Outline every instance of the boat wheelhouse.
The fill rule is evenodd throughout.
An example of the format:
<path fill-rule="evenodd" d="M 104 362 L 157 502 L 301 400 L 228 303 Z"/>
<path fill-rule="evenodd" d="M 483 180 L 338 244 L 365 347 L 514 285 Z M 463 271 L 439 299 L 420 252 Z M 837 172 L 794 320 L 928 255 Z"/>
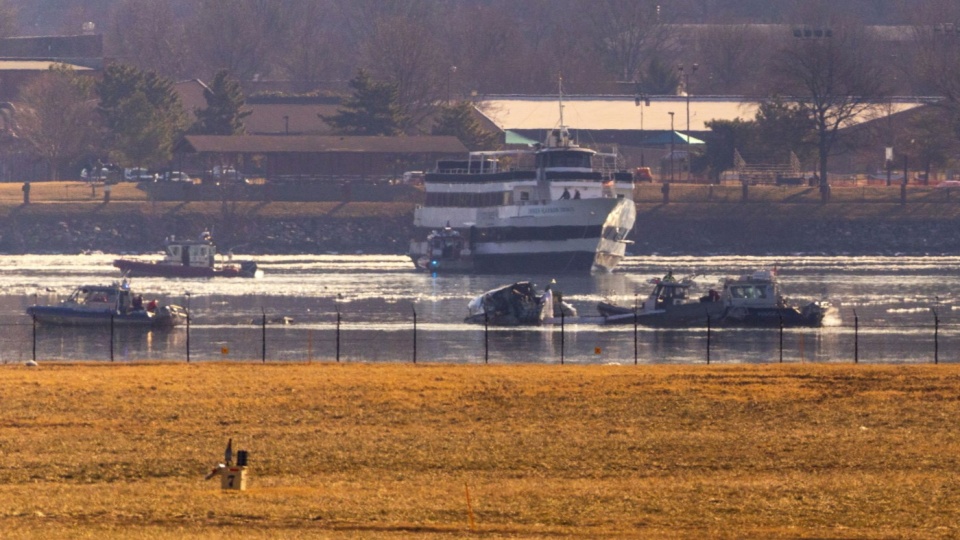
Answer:
<path fill-rule="evenodd" d="M 164 258 L 159 261 L 146 261 L 131 259 L 119 259 L 114 261 L 114 265 L 129 276 L 190 277 L 256 277 L 259 271 L 255 262 L 247 261 L 217 263 L 217 248 L 208 232 L 204 232 L 198 239 L 178 239 L 174 237 L 167 238 L 164 248 Z"/>

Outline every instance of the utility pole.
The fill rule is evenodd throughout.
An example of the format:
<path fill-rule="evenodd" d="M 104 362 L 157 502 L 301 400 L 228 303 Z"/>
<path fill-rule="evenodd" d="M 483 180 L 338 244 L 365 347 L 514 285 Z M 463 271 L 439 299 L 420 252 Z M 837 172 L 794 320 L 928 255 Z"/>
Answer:
<path fill-rule="evenodd" d="M 682 64 L 678 65 L 678 70 L 680 73 L 680 77 L 683 83 L 683 89 L 686 99 L 686 126 L 687 146 L 686 150 L 687 170 L 687 179 L 689 182 L 690 176 L 690 139 L 691 135 L 690 130 L 690 76 L 697 72 L 699 65 L 694 63 L 691 70 L 686 73 Z"/>

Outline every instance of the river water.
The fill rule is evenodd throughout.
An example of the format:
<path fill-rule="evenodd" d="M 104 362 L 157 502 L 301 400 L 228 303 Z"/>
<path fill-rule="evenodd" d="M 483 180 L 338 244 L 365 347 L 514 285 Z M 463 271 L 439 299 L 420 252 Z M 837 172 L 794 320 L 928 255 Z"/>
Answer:
<path fill-rule="evenodd" d="M 108 283 L 121 277 L 111 264 L 116 255 L 0 255 L 0 363 L 21 362 L 35 356 L 40 360 L 185 361 L 201 361 L 326 361 L 495 363 L 686 363 L 839 362 L 891 363 L 952 362 L 960 359 L 960 330 L 956 290 L 960 290 L 960 257 L 738 257 L 734 256 L 628 257 L 613 274 L 586 276 L 513 275 L 435 276 L 415 272 L 406 257 L 375 255 L 256 256 L 264 275 L 257 279 L 187 279 L 137 278 L 132 285 L 148 299 L 153 297 L 190 307 L 191 327 L 157 331 L 84 328 L 35 327 L 24 312 L 30 304 L 57 302 L 78 285 Z M 531 280 L 542 287 L 556 276 L 558 289 L 584 315 L 593 315 L 600 299 L 628 305 L 650 292 L 649 280 L 671 270 L 678 276 L 694 274 L 705 292 L 722 278 L 777 265 L 783 289 L 792 300 L 827 300 L 833 307 L 821 329 L 691 329 L 669 330 L 585 324 L 515 329 L 489 328 L 462 323 L 468 301 L 481 292 L 519 280 Z M 287 316 L 293 324 L 272 322 Z"/>

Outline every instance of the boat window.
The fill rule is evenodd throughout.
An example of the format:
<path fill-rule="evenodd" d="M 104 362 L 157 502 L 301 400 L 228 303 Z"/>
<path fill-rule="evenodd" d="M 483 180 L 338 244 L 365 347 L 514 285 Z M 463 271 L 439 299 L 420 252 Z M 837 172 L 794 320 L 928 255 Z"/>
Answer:
<path fill-rule="evenodd" d="M 521 191 L 520 194 L 520 201 L 529 201 L 530 199 L 530 193 L 525 191 Z"/>
<path fill-rule="evenodd" d="M 180 247 L 178 246 L 175 246 L 171 247 L 171 252 L 173 256 L 179 256 L 180 254 Z"/>
<path fill-rule="evenodd" d="M 734 298 L 744 298 L 744 292 L 742 287 L 736 286 L 730 287 L 731 295 Z"/>
<path fill-rule="evenodd" d="M 591 155 L 586 152 L 579 152 L 570 151 L 566 152 L 546 152 L 537 156 L 537 166 L 542 167 L 582 168 L 591 168 Z"/>
<path fill-rule="evenodd" d="M 757 298 L 763 299 L 767 298 L 766 289 L 766 287 L 758 287 L 756 288 L 757 294 Z"/>
<path fill-rule="evenodd" d="M 200 250 L 200 255 L 201 257 L 205 257 L 207 254 L 207 248 L 205 247 L 201 247 Z"/>

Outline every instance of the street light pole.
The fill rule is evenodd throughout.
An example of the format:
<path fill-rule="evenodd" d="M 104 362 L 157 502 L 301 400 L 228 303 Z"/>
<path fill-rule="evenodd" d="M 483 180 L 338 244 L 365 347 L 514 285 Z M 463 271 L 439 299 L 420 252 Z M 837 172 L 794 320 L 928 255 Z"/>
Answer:
<path fill-rule="evenodd" d="M 690 76 L 696 73 L 699 67 L 697 63 L 694 63 L 690 72 L 685 72 L 682 64 L 678 65 L 678 69 L 683 83 L 683 89 L 686 99 L 686 126 L 687 146 L 686 150 L 687 156 L 687 179 L 689 182 L 690 172 L 690 139 L 691 135 L 690 130 Z"/>
<path fill-rule="evenodd" d="M 671 119 L 670 142 L 670 178 L 671 184 L 674 180 L 674 176 L 675 144 L 674 117 L 674 112 L 670 111 L 669 114 Z"/>
<path fill-rule="evenodd" d="M 650 97 L 643 93 L 638 93 L 635 97 L 635 106 L 640 107 L 640 112 L 641 150 L 641 167 L 645 166 L 644 159 L 645 131 L 644 133 L 644 107 L 650 106 Z"/>

